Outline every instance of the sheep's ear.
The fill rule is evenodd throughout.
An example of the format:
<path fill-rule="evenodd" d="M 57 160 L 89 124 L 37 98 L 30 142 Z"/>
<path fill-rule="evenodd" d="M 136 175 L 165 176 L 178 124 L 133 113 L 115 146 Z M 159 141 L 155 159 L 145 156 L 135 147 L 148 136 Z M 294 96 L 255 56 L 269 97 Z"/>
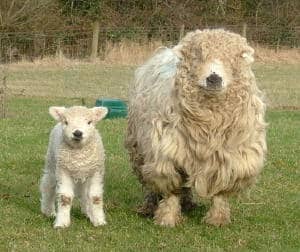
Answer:
<path fill-rule="evenodd" d="M 66 109 L 65 107 L 50 107 L 49 110 L 50 115 L 56 120 L 59 121 L 61 120 L 64 113 Z"/>
<path fill-rule="evenodd" d="M 178 46 L 177 44 L 174 48 L 173 46 L 173 51 L 179 59 L 182 59 L 183 57 L 182 52 L 181 54 L 182 46 L 180 43 Z"/>
<path fill-rule="evenodd" d="M 109 110 L 105 107 L 95 107 L 91 109 L 93 112 L 93 121 L 97 122 L 101 120 L 107 115 L 108 111 Z"/>
<path fill-rule="evenodd" d="M 254 61 L 254 49 L 250 47 L 248 47 L 247 50 L 244 51 L 241 56 L 242 56 L 243 59 L 249 64 L 253 63 Z"/>

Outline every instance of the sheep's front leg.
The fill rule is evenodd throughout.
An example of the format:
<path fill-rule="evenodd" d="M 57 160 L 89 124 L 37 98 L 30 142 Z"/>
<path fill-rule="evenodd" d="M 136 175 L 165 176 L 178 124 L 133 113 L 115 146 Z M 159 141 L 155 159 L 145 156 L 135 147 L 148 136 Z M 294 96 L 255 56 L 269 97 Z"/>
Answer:
<path fill-rule="evenodd" d="M 104 225 L 106 224 L 104 211 L 103 208 L 103 176 L 100 172 L 96 172 L 91 178 L 89 178 L 85 185 L 87 187 L 86 190 L 86 200 L 83 202 L 86 202 L 86 213 L 93 225 L 96 226 Z M 85 190 L 84 187 L 83 190 Z"/>
<path fill-rule="evenodd" d="M 57 228 L 64 228 L 69 226 L 71 222 L 70 218 L 70 214 L 72 203 L 74 196 L 74 182 L 71 176 L 64 172 L 60 172 L 58 176 L 57 187 L 57 212 L 56 219 L 54 223 L 54 227 Z"/>
<path fill-rule="evenodd" d="M 165 226 L 173 227 L 180 222 L 182 218 L 181 214 L 180 197 L 174 194 L 170 194 L 172 195 L 164 196 L 155 212 L 155 223 L 160 225 Z"/>
<path fill-rule="evenodd" d="M 222 226 L 230 223 L 231 222 L 230 217 L 230 209 L 227 197 L 223 195 L 217 195 L 213 197 L 213 198 L 211 207 L 204 218 L 205 222 L 211 225 L 218 226 Z"/>
<path fill-rule="evenodd" d="M 161 194 L 163 199 L 159 203 L 158 207 L 154 215 L 155 223 L 164 226 L 174 227 L 177 224 L 182 220 L 181 212 L 180 195 L 181 188 L 182 184 L 182 180 L 181 176 L 175 168 L 173 164 L 170 160 L 166 159 L 161 159 L 156 165 L 153 170 L 149 167 L 151 169 L 148 173 L 147 169 L 145 172 L 147 173 L 146 178 L 152 185 L 154 190 Z"/>

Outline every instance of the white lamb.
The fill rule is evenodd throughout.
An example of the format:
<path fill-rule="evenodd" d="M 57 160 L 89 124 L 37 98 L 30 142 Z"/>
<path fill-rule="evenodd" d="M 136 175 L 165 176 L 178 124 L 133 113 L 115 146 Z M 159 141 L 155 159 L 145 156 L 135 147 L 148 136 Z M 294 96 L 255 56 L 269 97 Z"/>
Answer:
<path fill-rule="evenodd" d="M 42 196 L 41 203 L 41 209 L 42 213 L 49 217 L 57 215 L 54 224 L 54 228 L 64 228 L 70 226 L 70 212 L 73 199 L 75 195 L 79 195 L 82 211 L 88 217 L 94 226 L 98 226 L 106 224 L 103 208 L 103 191 L 104 163 L 105 158 L 104 149 L 101 137 L 95 127 L 96 123 L 106 116 L 107 112 L 107 108 L 103 107 L 97 107 L 89 109 L 81 106 L 75 106 L 70 108 L 60 107 L 50 107 L 49 112 L 53 118 L 59 122 L 51 131 L 44 172 L 41 182 L 40 188 Z M 55 211 L 55 198 L 57 198 L 57 214 Z"/>

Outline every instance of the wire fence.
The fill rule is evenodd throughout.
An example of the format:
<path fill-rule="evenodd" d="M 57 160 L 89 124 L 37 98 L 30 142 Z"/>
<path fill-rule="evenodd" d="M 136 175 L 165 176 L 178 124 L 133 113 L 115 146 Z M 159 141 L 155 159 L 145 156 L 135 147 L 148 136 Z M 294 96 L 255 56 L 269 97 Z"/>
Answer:
<path fill-rule="evenodd" d="M 8 63 L 18 61 L 23 59 L 32 60 L 49 56 L 54 56 L 61 53 L 66 57 L 79 59 L 88 57 L 91 52 L 91 47 L 93 35 L 92 30 L 74 29 L 68 29 L 64 30 L 56 30 L 41 32 L 0 32 L 0 63 Z M 108 27 L 100 28 L 98 48 L 99 56 L 104 59 L 108 48 L 107 44 L 112 44 L 117 47 L 123 40 L 144 44 L 158 40 L 167 45 L 172 45 L 177 43 L 180 38 L 188 31 L 196 29 L 196 27 L 164 27 L 152 29 L 146 29 L 142 27 L 118 28 Z M 298 48 L 300 44 L 300 26 L 294 27 L 287 30 L 280 27 L 263 25 L 259 26 L 249 26 L 242 24 L 240 25 L 231 25 L 220 27 L 240 34 L 247 37 L 248 41 L 255 45 L 262 45 L 277 50 L 283 47 Z M 218 26 L 204 27 L 197 27 L 198 29 L 211 28 L 221 28 Z"/>

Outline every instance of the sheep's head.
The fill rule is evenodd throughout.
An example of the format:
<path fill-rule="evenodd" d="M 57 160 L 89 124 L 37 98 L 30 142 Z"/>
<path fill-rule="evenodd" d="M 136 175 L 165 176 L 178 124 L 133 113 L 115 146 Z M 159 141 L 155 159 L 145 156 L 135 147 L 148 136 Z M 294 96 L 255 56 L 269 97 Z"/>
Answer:
<path fill-rule="evenodd" d="M 198 30 L 187 34 L 179 44 L 173 48 L 174 53 L 179 57 L 181 62 L 178 66 L 178 77 L 181 81 L 183 85 L 189 85 L 192 87 L 181 87 L 187 90 L 188 89 L 198 90 L 198 91 L 215 95 L 226 92 L 228 88 L 236 82 L 233 81 L 242 78 L 246 75 L 244 72 L 249 70 L 252 62 L 254 61 L 253 56 L 254 51 L 251 47 L 247 45 L 246 39 L 237 34 L 218 29 L 216 30 L 206 30 L 202 31 Z"/>
<path fill-rule="evenodd" d="M 69 108 L 61 107 L 50 107 L 49 110 L 50 115 L 56 120 L 60 122 L 62 126 L 63 130 L 63 134 L 64 140 L 68 144 L 73 147 L 79 147 L 83 146 L 91 140 L 94 135 L 95 127 L 96 123 L 105 117 L 108 111 L 106 107 L 96 107 L 89 109 L 85 107 L 81 106 L 74 106 Z"/>

